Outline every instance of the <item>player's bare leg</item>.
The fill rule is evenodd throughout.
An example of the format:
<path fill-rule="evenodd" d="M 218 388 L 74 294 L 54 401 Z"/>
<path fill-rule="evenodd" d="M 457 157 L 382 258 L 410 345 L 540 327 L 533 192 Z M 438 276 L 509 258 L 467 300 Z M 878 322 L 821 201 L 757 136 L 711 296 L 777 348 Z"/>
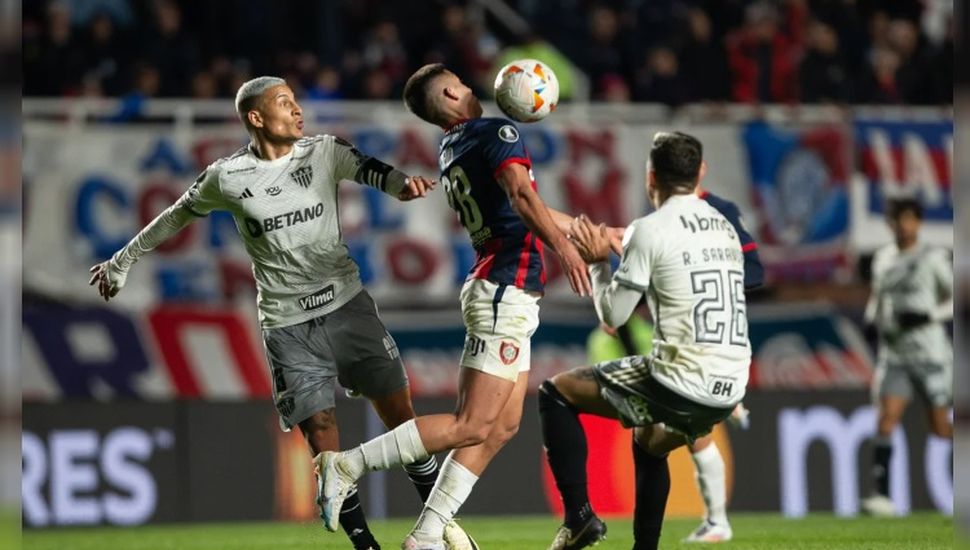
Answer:
<path fill-rule="evenodd" d="M 654 550 L 658 547 L 666 504 L 670 488 L 670 480 L 667 456 L 671 451 L 687 443 L 685 436 L 669 432 L 661 425 L 656 424 L 649 426 L 636 428 L 634 432 L 633 451 L 636 473 L 635 511 L 634 518 L 634 547 L 638 550 Z"/>
<path fill-rule="evenodd" d="M 408 463 L 422 461 L 435 452 L 475 445 L 483 442 L 491 432 L 516 385 L 512 381 L 471 369 L 461 368 L 458 411 L 453 414 L 441 414 L 424 416 L 405 422 L 393 430 L 369 441 L 356 448 L 340 453 L 323 453 L 315 458 L 320 474 L 324 497 L 324 522 L 328 529 L 336 530 L 336 520 L 346 495 L 357 480 L 368 470 L 382 470 Z"/>
<path fill-rule="evenodd" d="M 596 544 L 606 536 L 606 525 L 593 512 L 588 498 L 586 469 L 587 447 L 585 433 L 578 417 L 580 411 L 610 418 L 617 418 L 617 412 L 602 397 L 591 367 L 581 367 L 558 375 L 544 382 L 539 388 L 539 409 L 544 443 L 548 460 L 564 504 L 565 518 L 551 545 L 549 550 L 574 550 Z"/>
<path fill-rule="evenodd" d="M 453 450 L 443 464 L 439 479 L 416 524 L 405 541 L 403 548 L 434 548 L 442 538 L 444 526 L 453 519 L 459 508 L 467 498 L 478 478 L 490 462 L 518 430 L 521 419 L 524 400 L 528 387 L 528 372 L 520 372 L 512 390 L 491 431 L 482 443 Z M 474 407 L 473 401 L 463 401 L 459 406 Z M 462 369 L 479 377 L 483 374 L 472 369 Z"/>
<path fill-rule="evenodd" d="M 339 433 L 337 425 L 335 408 L 331 408 L 316 413 L 298 424 L 314 456 L 326 451 L 334 451 L 339 450 Z M 345 505 L 339 517 L 339 523 L 356 549 L 380 548 L 369 528 L 355 487 L 345 501 Z M 320 489 L 318 485 L 318 505 L 321 498 Z"/>
<path fill-rule="evenodd" d="M 416 417 L 415 416 L 409 389 L 405 387 L 388 395 L 371 399 L 372 405 L 385 426 L 390 430 Z M 436 458 L 432 454 L 426 460 L 404 465 L 405 470 L 418 492 L 422 502 L 426 502 L 439 476 L 439 467 Z M 454 521 L 449 521 L 445 526 L 443 534 L 445 547 L 450 550 L 469 550 L 476 547 L 473 539 Z"/>
<path fill-rule="evenodd" d="M 713 436 L 709 435 L 698 439 L 690 446 L 691 456 L 695 466 L 695 477 L 706 511 L 702 524 L 683 541 L 685 542 L 720 542 L 730 540 L 733 535 L 726 513 L 726 477 L 724 461 L 716 444 L 714 444 Z"/>
<path fill-rule="evenodd" d="M 874 479 L 875 493 L 862 501 L 862 508 L 864 512 L 876 516 L 891 516 L 895 514 L 895 509 L 889 494 L 890 478 L 890 464 L 892 453 L 892 433 L 899 423 L 908 404 L 908 398 L 892 395 L 885 395 L 880 398 L 877 425 L 877 431 L 873 447 L 873 455 L 872 474 Z"/>
<path fill-rule="evenodd" d="M 949 407 L 941 406 L 934 406 L 927 409 L 931 431 L 935 436 L 952 440 L 953 438 L 953 426 Z"/>
<path fill-rule="evenodd" d="M 387 429 L 391 430 L 416 417 L 412 403 L 409 388 L 405 387 L 388 395 L 370 399 L 373 407 Z M 438 476 L 438 463 L 433 455 L 422 461 L 403 466 L 418 492 L 422 502 L 426 501 Z"/>

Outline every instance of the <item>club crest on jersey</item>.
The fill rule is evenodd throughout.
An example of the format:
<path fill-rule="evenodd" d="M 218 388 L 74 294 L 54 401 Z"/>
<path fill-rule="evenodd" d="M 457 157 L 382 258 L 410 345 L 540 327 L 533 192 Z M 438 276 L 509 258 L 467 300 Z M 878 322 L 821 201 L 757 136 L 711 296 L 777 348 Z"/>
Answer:
<path fill-rule="evenodd" d="M 514 126 L 510 125 L 505 125 L 499 128 L 498 134 L 500 139 L 506 142 L 510 143 L 514 143 L 519 139 L 519 135 L 517 131 Z"/>
<path fill-rule="evenodd" d="M 290 173 L 290 177 L 297 183 L 303 187 L 308 188 L 311 182 L 313 176 L 312 167 L 310 166 L 303 166 Z"/>
<path fill-rule="evenodd" d="M 510 365 L 514 363 L 518 357 L 520 349 L 515 343 L 503 341 L 500 346 L 499 354 L 502 361 L 505 365 Z"/>

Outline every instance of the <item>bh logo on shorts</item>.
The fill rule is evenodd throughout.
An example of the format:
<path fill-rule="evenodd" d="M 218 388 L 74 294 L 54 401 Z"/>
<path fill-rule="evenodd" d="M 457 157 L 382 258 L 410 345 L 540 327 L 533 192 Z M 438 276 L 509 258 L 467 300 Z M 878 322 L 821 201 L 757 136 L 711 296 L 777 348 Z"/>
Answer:
<path fill-rule="evenodd" d="M 512 365 L 518 357 L 519 353 L 519 347 L 513 342 L 502 341 L 500 347 L 499 354 L 502 361 L 505 365 Z"/>

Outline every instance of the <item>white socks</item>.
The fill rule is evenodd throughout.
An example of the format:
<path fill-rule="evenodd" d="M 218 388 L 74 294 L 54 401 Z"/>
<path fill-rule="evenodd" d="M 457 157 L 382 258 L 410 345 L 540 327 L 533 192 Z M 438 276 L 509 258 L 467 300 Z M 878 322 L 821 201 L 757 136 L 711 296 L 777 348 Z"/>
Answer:
<path fill-rule="evenodd" d="M 394 467 L 410 464 L 427 459 L 429 455 L 422 442 L 414 418 L 390 431 L 362 444 L 358 447 L 341 453 L 338 463 L 342 472 L 355 480 L 360 478 L 366 470 L 384 470 Z"/>
<path fill-rule="evenodd" d="M 726 478 L 724 461 L 716 445 L 712 442 L 708 447 L 691 455 L 696 467 L 696 479 L 703 499 L 707 509 L 707 518 L 710 522 L 721 525 L 729 525 L 726 513 Z"/>
<path fill-rule="evenodd" d="M 412 532 L 417 539 L 425 540 L 441 541 L 445 525 L 452 520 L 460 507 L 470 494 L 474 485 L 477 481 L 478 477 L 453 459 L 453 450 L 441 466 L 437 481 Z"/>

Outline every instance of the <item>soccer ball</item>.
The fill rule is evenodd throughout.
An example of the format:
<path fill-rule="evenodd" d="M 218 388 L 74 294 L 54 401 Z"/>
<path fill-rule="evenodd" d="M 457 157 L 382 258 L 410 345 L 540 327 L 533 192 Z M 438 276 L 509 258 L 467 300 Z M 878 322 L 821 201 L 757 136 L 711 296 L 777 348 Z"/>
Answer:
<path fill-rule="evenodd" d="M 521 59 L 505 65 L 498 73 L 494 82 L 495 99 L 500 109 L 509 117 L 520 122 L 535 122 L 544 118 L 555 109 L 559 98 L 559 85 L 556 76 L 546 64 L 534 59 Z"/>

